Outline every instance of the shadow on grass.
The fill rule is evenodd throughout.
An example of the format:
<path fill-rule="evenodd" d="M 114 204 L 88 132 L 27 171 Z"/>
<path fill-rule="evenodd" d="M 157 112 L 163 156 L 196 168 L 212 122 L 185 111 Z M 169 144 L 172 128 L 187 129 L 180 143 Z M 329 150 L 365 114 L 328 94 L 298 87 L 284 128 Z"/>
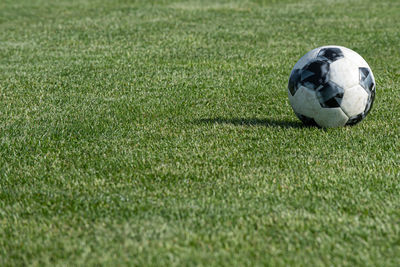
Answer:
<path fill-rule="evenodd" d="M 222 118 L 216 117 L 218 118 L 209 118 L 199 119 L 194 122 L 201 124 L 229 124 L 241 126 L 260 126 L 271 127 L 292 128 L 309 128 L 314 126 L 307 126 L 300 122 L 294 121 L 289 121 L 272 119 L 264 118 L 266 119 L 252 118 Z"/>

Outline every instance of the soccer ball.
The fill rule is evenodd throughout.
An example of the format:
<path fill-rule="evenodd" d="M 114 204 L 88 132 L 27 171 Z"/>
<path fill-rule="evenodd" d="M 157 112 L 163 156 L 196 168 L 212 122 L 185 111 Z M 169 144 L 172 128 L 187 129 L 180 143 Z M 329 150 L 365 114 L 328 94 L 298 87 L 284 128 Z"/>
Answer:
<path fill-rule="evenodd" d="M 304 55 L 295 65 L 290 75 L 288 87 L 288 94 L 290 103 L 297 117 L 306 125 L 317 125 L 321 127 L 337 127 L 356 124 L 365 118 L 372 106 L 375 96 L 375 82 L 373 74 L 367 62 L 357 53 L 347 48 L 338 46 L 324 46 L 313 50 Z"/>

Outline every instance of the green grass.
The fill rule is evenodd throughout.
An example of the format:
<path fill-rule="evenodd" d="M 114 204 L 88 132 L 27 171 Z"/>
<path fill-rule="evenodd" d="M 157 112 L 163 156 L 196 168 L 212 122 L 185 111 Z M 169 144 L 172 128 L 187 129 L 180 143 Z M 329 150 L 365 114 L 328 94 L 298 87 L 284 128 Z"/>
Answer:
<path fill-rule="evenodd" d="M 224 1 L 34 0 L 0 0 L 0 266 L 33 265 L 215 265 L 281 265 L 359 265 L 400 266 L 400 98 L 399 1 L 345 0 L 283 1 Z M 313 48 L 329 44 L 343 45 L 357 51 L 369 62 L 377 80 L 377 96 L 371 114 L 358 126 L 333 129 L 306 128 L 297 120 L 288 103 L 286 86 L 291 68 L 302 55 Z"/>

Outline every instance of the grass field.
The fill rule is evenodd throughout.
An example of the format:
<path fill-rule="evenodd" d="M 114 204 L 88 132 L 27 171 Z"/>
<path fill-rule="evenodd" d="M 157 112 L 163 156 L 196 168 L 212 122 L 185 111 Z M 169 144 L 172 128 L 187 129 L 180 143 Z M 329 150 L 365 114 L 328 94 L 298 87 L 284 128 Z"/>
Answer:
<path fill-rule="evenodd" d="M 42 265 L 214 265 L 281 265 L 359 265 L 400 266 L 400 31 L 400 2 L 395 0 L 226 1 L 30 0 L 0 0 L 0 266 Z M 357 51 L 369 62 L 377 81 L 377 96 L 372 111 L 364 121 L 355 127 L 324 129 L 303 127 L 292 111 L 287 98 L 287 81 L 292 67 L 301 56 L 313 48 L 330 44 L 342 45 Z"/>

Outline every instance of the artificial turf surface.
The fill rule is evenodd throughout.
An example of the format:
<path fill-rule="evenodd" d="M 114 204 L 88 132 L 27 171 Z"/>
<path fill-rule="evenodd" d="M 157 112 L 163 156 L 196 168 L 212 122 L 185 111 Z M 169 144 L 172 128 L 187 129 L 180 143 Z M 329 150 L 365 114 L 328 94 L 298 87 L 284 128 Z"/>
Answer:
<path fill-rule="evenodd" d="M 400 1 L 335 0 L 311 1 L 213 1 L 0 0 L 0 265 L 219 265 L 394 265 L 400 265 L 400 77 Z M 302 126 L 293 113 L 287 99 L 287 81 L 292 67 L 301 56 L 313 48 L 331 44 L 346 46 L 361 54 L 369 63 L 377 79 L 377 96 L 372 110 L 365 120 L 354 127 L 323 129 Z"/>

